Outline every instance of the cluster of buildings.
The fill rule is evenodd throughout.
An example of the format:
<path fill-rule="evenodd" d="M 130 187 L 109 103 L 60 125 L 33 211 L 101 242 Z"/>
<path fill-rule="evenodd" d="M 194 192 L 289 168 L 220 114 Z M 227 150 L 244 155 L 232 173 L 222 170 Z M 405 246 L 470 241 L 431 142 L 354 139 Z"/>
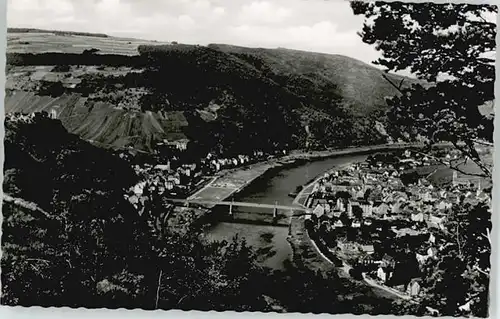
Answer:
<path fill-rule="evenodd" d="M 35 119 L 40 118 L 46 118 L 51 116 L 46 112 L 39 112 L 23 113 L 19 113 L 15 112 L 13 113 L 6 113 L 5 115 L 6 119 L 11 120 L 9 121 L 16 122 L 33 123 Z"/>
<path fill-rule="evenodd" d="M 206 168 L 209 173 L 216 173 L 224 169 L 229 169 L 234 168 L 253 163 L 260 161 L 272 159 L 276 156 L 280 156 L 288 154 L 286 150 L 276 151 L 274 155 L 269 154 L 264 152 L 260 150 L 255 150 L 251 155 L 245 155 L 241 154 L 231 157 L 219 157 L 211 153 L 208 154 L 205 158 L 201 160 L 201 165 Z"/>
<path fill-rule="evenodd" d="M 168 161 L 167 164 L 152 165 L 148 164 L 144 164 L 144 166 L 135 165 L 134 169 L 137 175 L 141 177 L 140 181 L 128 190 L 124 197 L 142 214 L 145 208 L 146 203 L 152 200 L 154 195 L 167 196 L 181 196 L 187 194 L 196 183 L 201 181 L 202 173 L 196 164 L 185 164 L 173 169 Z"/>
<path fill-rule="evenodd" d="M 152 200 L 153 195 L 160 196 L 179 198 L 185 197 L 200 187 L 206 179 L 224 169 L 229 169 L 238 167 L 267 158 L 268 155 L 261 151 L 255 151 L 252 156 L 246 155 L 239 155 L 228 158 L 222 158 L 210 153 L 204 158 L 197 163 L 187 164 L 180 164 L 175 158 L 165 164 L 151 165 L 152 164 L 135 165 L 134 169 L 140 180 L 137 184 L 130 188 L 124 197 L 137 209 L 140 215 L 144 212 L 145 206 L 148 202 Z M 184 146 L 180 148 L 173 146 L 181 151 L 185 150 Z"/>
<path fill-rule="evenodd" d="M 206 159 L 202 160 L 203 163 L 208 166 L 209 170 L 212 172 L 217 172 L 223 169 L 231 168 L 236 167 L 250 163 L 250 156 L 246 155 L 240 155 L 230 158 L 217 158 L 211 154 L 208 154 Z M 253 158 L 258 158 L 257 152 Z M 259 155 L 263 156 L 263 152 Z"/>
<path fill-rule="evenodd" d="M 400 292 L 415 296 L 420 295 L 420 282 L 419 271 L 407 271 L 412 267 L 423 268 L 430 259 L 438 258 L 440 252 L 449 244 L 446 239 L 447 230 L 446 222 L 448 214 L 454 205 L 486 203 L 491 205 L 491 196 L 483 190 L 480 180 L 460 179 L 454 173 L 452 182 L 442 187 L 437 187 L 425 178 L 419 178 L 416 182 L 405 185 L 400 178 L 407 168 L 435 165 L 432 158 L 420 158 L 415 160 L 399 159 L 393 163 L 382 162 L 362 163 L 354 164 L 345 169 L 324 175 L 316 184 L 306 203 L 326 233 L 334 233 L 336 241 L 330 250 L 357 265 L 381 284 L 395 286 Z M 393 238 L 394 247 L 382 253 L 376 249 L 385 238 Z M 355 234 L 347 241 L 346 233 Z M 404 264 L 409 260 L 415 260 L 413 265 Z M 397 247 L 398 243 L 405 243 L 403 247 Z M 396 277 L 406 279 L 394 281 Z M 408 247 L 407 242 L 413 243 Z"/>

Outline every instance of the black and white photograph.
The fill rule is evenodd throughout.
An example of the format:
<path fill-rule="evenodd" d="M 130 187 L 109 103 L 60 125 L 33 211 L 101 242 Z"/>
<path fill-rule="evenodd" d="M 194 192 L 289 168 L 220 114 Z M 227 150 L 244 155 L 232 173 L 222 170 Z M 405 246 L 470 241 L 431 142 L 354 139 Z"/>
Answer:
<path fill-rule="evenodd" d="M 7 0 L 7 12 L 4 119 L 4 154 L 1 241 L 1 305 L 104 309 L 228 311 L 243 312 L 461 317 L 489 317 L 494 279 L 490 284 L 492 233 L 493 188 L 494 92 L 498 6 L 486 3 L 319 0 Z"/>

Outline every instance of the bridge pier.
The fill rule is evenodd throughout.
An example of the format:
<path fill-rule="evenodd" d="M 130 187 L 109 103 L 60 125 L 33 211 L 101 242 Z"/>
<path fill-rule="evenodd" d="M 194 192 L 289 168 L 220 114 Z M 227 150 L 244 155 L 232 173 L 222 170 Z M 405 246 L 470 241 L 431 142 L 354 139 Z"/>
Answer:
<path fill-rule="evenodd" d="M 275 207 L 273 209 L 273 224 L 277 223 L 278 217 L 278 213 L 277 202 L 275 202 Z"/>
<path fill-rule="evenodd" d="M 229 206 L 229 217 L 232 218 L 233 216 L 233 210 L 232 212 L 233 206 L 233 200 L 232 200 Z"/>

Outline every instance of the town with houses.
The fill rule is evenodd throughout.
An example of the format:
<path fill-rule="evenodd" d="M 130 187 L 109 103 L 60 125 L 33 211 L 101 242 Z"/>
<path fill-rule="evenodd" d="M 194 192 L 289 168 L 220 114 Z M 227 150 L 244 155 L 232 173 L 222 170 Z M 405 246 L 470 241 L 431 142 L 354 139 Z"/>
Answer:
<path fill-rule="evenodd" d="M 426 264 L 436 259 L 449 243 L 447 239 L 446 219 L 453 205 L 477 204 L 483 203 L 491 207 L 490 185 L 483 185 L 481 178 L 460 177 L 454 172 L 450 183 L 439 185 L 420 175 L 412 180 L 405 178 L 409 171 L 419 168 L 436 167 L 441 163 L 457 158 L 458 153 L 448 149 L 436 159 L 407 149 L 397 156 L 383 153 L 370 156 L 366 161 L 352 164 L 344 168 L 326 173 L 315 182 L 304 203 L 310 213 L 305 220 L 321 235 L 317 240 L 324 244 L 340 267 L 347 266 L 352 276 L 384 288 L 409 300 L 417 301 L 426 293 L 421 285 Z M 210 153 L 197 164 L 183 164 L 175 158 L 165 164 L 134 166 L 136 173 L 143 178 L 125 196 L 141 214 L 154 195 L 172 198 L 184 198 L 206 185 L 207 181 L 225 170 L 237 168 L 285 154 L 269 155 L 257 150 L 252 156 L 241 155 L 230 158 L 218 158 Z M 460 306 L 466 311 L 470 303 Z M 436 170 L 430 170 L 429 177 Z"/>
<path fill-rule="evenodd" d="M 418 301 L 425 293 L 421 285 L 426 264 L 436 258 L 450 244 L 446 239 L 448 232 L 445 221 L 453 205 L 477 204 L 482 203 L 491 208 L 491 200 L 490 191 L 480 178 L 460 177 L 454 171 L 451 183 L 435 186 L 424 176 L 404 184 L 402 178 L 405 171 L 420 167 L 431 166 L 439 164 L 437 160 L 408 150 L 392 162 L 371 157 L 365 162 L 351 164 L 342 170 L 325 173 L 323 177 L 317 180 L 311 193 L 306 201 L 306 207 L 310 208 L 313 214 L 305 217 L 309 224 L 309 228 L 320 234 L 319 239 L 339 264 L 343 262 L 351 269 L 350 274 L 371 283 L 385 288 L 410 300 Z M 449 160 L 458 155 L 448 152 L 443 159 Z M 466 311 L 470 306 L 470 302 L 459 309 Z"/>
<path fill-rule="evenodd" d="M 440 255 L 450 244 L 446 222 L 451 209 L 457 205 L 474 205 L 483 204 L 491 209 L 491 184 L 483 179 L 466 175 L 460 176 L 454 171 L 450 182 L 438 184 L 430 178 L 441 164 L 458 159 L 458 151 L 447 149 L 441 150 L 436 156 L 426 155 L 412 149 L 401 151 L 388 151 L 368 156 L 366 161 L 353 163 L 341 168 L 334 168 L 305 188 L 313 187 L 306 195 L 303 205 L 308 212 L 305 217 L 305 226 L 309 233 L 314 232 L 318 236 L 309 236 L 331 256 L 335 266 L 346 269 L 350 276 L 388 290 L 410 301 L 417 302 L 425 295 L 425 288 L 421 284 L 424 279 L 426 266 Z M 178 152 L 181 156 L 171 158 L 163 164 L 137 164 L 132 167 L 140 178 L 140 182 L 130 188 L 124 196 L 137 210 L 141 216 L 147 209 L 147 205 L 156 198 L 185 198 L 202 188 L 216 176 L 232 169 L 246 169 L 250 164 L 279 159 L 288 154 L 284 150 L 271 155 L 257 150 L 251 155 L 240 155 L 229 158 L 220 158 L 210 153 L 196 163 L 186 163 L 179 159 L 187 149 L 182 145 L 168 145 L 172 152 Z M 25 114 L 7 114 L 11 120 L 29 122 L 35 120 L 39 113 Z M 469 312 L 471 301 L 459 307 L 465 312 Z M 296 199 L 302 196 L 291 192 Z M 127 157 L 126 153 L 121 153 L 120 157 Z M 415 172 L 423 168 L 419 174 Z M 306 189 L 299 185 L 300 190 Z"/>
<path fill-rule="evenodd" d="M 165 164 L 150 165 L 152 164 L 135 165 L 134 169 L 137 175 L 141 177 L 141 181 L 130 189 L 125 196 L 141 214 L 144 211 L 145 203 L 152 199 L 151 195 L 157 195 L 170 198 L 184 198 L 201 188 L 216 174 L 226 170 L 240 167 L 268 159 L 274 158 L 278 154 L 270 155 L 261 151 L 254 151 L 253 155 L 240 155 L 228 158 L 221 158 L 210 153 L 204 158 L 197 163 L 193 163 L 185 164 L 176 157 L 167 160 Z M 177 146 L 170 146 L 181 153 L 186 150 L 184 148 Z M 278 155 L 285 155 L 287 151 L 283 151 Z"/>

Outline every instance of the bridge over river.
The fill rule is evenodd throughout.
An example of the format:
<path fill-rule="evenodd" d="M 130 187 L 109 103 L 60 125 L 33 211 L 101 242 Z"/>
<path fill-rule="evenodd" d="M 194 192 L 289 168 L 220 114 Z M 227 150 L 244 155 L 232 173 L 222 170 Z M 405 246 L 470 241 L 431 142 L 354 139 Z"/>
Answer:
<path fill-rule="evenodd" d="M 259 214 L 266 214 L 273 215 L 273 218 L 277 218 L 279 214 L 279 211 L 286 211 L 292 213 L 287 215 L 302 215 L 308 213 L 308 210 L 302 207 L 298 206 L 278 205 L 278 203 L 273 204 L 255 203 L 251 202 L 231 201 L 211 201 L 205 200 L 183 199 L 177 199 L 167 198 L 168 201 L 175 203 L 186 205 L 193 204 L 205 206 L 209 207 L 222 206 L 228 206 L 228 212 L 230 216 L 234 214 L 232 207 L 243 207 L 258 208 L 260 212 Z"/>
<path fill-rule="evenodd" d="M 306 209 L 302 207 L 298 206 L 289 206 L 274 204 L 268 204 L 247 202 L 231 201 L 217 201 L 197 200 L 179 199 L 175 199 L 167 198 L 167 200 L 175 203 L 188 204 L 195 204 L 209 206 L 220 206 L 220 205 L 236 207 L 248 207 L 270 209 L 286 210 L 301 211 L 306 211 Z"/>

